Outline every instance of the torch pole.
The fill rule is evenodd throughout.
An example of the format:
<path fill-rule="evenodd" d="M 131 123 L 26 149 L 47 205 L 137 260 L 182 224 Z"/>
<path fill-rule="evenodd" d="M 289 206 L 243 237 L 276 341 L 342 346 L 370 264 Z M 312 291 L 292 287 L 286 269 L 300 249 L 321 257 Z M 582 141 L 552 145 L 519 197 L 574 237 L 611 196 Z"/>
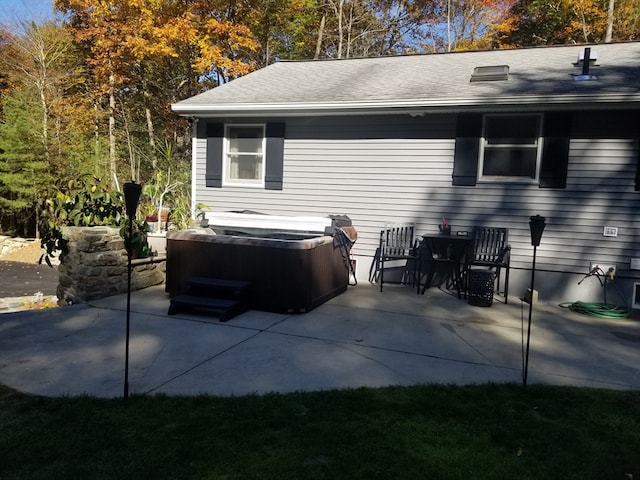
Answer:
<path fill-rule="evenodd" d="M 534 245 L 533 255 L 533 259 L 531 277 L 531 285 L 529 299 L 528 327 L 527 332 L 526 352 L 523 373 L 523 385 L 525 389 L 527 385 L 528 366 L 530 343 L 531 325 L 532 319 L 532 315 L 534 296 L 534 280 L 535 276 L 536 260 L 537 246 Z"/>
<path fill-rule="evenodd" d="M 131 273 L 132 265 L 131 261 L 132 253 L 133 223 L 132 215 L 129 215 L 129 245 L 127 250 L 128 256 L 128 275 L 127 294 L 126 317 L 126 330 L 125 353 L 125 367 L 124 390 L 124 400 L 128 399 L 129 395 L 128 366 L 129 364 L 129 350 L 130 328 L 130 308 L 131 286 Z"/>
<path fill-rule="evenodd" d="M 126 211 L 129 218 L 128 241 L 125 238 L 125 245 L 128 257 L 128 273 L 127 294 L 126 317 L 125 363 L 124 394 L 124 400 L 128 399 L 129 395 L 129 378 L 128 374 L 129 356 L 130 324 L 131 283 L 132 271 L 133 239 L 133 223 L 136 216 L 136 212 L 142 188 L 142 186 L 132 181 L 124 184 L 124 192 Z"/>

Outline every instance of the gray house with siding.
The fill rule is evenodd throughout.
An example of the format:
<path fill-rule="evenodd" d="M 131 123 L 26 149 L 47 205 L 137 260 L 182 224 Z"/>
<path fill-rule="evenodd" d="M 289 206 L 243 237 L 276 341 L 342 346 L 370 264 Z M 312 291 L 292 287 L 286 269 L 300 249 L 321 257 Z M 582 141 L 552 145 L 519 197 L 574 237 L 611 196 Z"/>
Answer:
<path fill-rule="evenodd" d="M 603 301 L 599 279 L 591 277 L 578 284 L 593 263 L 617 265 L 617 279 L 608 287 L 608 301 L 631 304 L 640 278 L 640 205 L 640 42 L 580 46 L 567 46 L 339 60 L 279 62 L 171 106 L 176 113 L 193 118 L 193 204 L 203 203 L 216 211 L 250 210 L 279 215 L 349 215 L 359 234 L 354 248 L 360 280 L 365 280 L 385 222 L 413 222 L 418 233 L 435 233 L 444 216 L 455 230 L 470 230 L 474 225 L 508 227 L 511 250 L 510 293 L 520 297 L 529 283 L 532 254 L 528 219 L 538 213 L 548 220 L 537 254 L 536 286 L 542 298 L 561 301 Z"/>

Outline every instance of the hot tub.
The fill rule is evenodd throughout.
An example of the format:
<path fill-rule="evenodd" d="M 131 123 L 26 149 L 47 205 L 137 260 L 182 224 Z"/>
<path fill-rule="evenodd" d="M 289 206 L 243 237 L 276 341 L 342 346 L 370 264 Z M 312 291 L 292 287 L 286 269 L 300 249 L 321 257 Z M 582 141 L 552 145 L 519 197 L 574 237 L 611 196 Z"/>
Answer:
<path fill-rule="evenodd" d="M 166 289 L 171 296 L 186 292 L 188 278 L 207 277 L 219 279 L 251 282 L 250 309 L 277 312 L 307 312 L 346 290 L 348 283 L 348 253 L 341 242 L 328 235 L 319 235 L 301 239 L 285 239 L 280 232 L 277 238 L 253 237 L 241 235 L 222 235 L 201 231 L 174 231 L 167 234 Z"/>

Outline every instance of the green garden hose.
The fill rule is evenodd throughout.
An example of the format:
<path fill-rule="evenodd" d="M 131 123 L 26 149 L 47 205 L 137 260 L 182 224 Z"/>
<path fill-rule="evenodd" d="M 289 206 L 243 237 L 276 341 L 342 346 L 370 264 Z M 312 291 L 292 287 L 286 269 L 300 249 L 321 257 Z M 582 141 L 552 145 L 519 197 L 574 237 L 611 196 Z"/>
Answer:
<path fill-rule="evenodd" d="M 560 306 L 582 314 L 597 318 L 612 319 L 622 319 L 627 318 L 631 315 L 629 309 L 625 307 L 621 307 L 607 303 L 600 303 L 584 302 L 576 301 L 578 302 L 560 304 Z"/>

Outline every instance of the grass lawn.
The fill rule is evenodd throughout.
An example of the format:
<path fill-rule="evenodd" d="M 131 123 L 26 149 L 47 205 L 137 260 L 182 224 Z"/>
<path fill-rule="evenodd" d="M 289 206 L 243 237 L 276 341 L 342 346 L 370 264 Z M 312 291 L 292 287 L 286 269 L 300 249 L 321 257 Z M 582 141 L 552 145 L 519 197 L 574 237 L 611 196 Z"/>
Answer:
<path fill-rule="evenodd" d="M 155 396 L 107 400 L 89 397 L 33 398 L 0 386 L 0 477 L 4 479 L 345 479 L 603 479 L 640 480 L 640 393 L 576 388 L 505 385 L 483 385 L 470 387 L 440 386 L 398 387 L 224 398 L 208 396 L 189 397 Z"/>

